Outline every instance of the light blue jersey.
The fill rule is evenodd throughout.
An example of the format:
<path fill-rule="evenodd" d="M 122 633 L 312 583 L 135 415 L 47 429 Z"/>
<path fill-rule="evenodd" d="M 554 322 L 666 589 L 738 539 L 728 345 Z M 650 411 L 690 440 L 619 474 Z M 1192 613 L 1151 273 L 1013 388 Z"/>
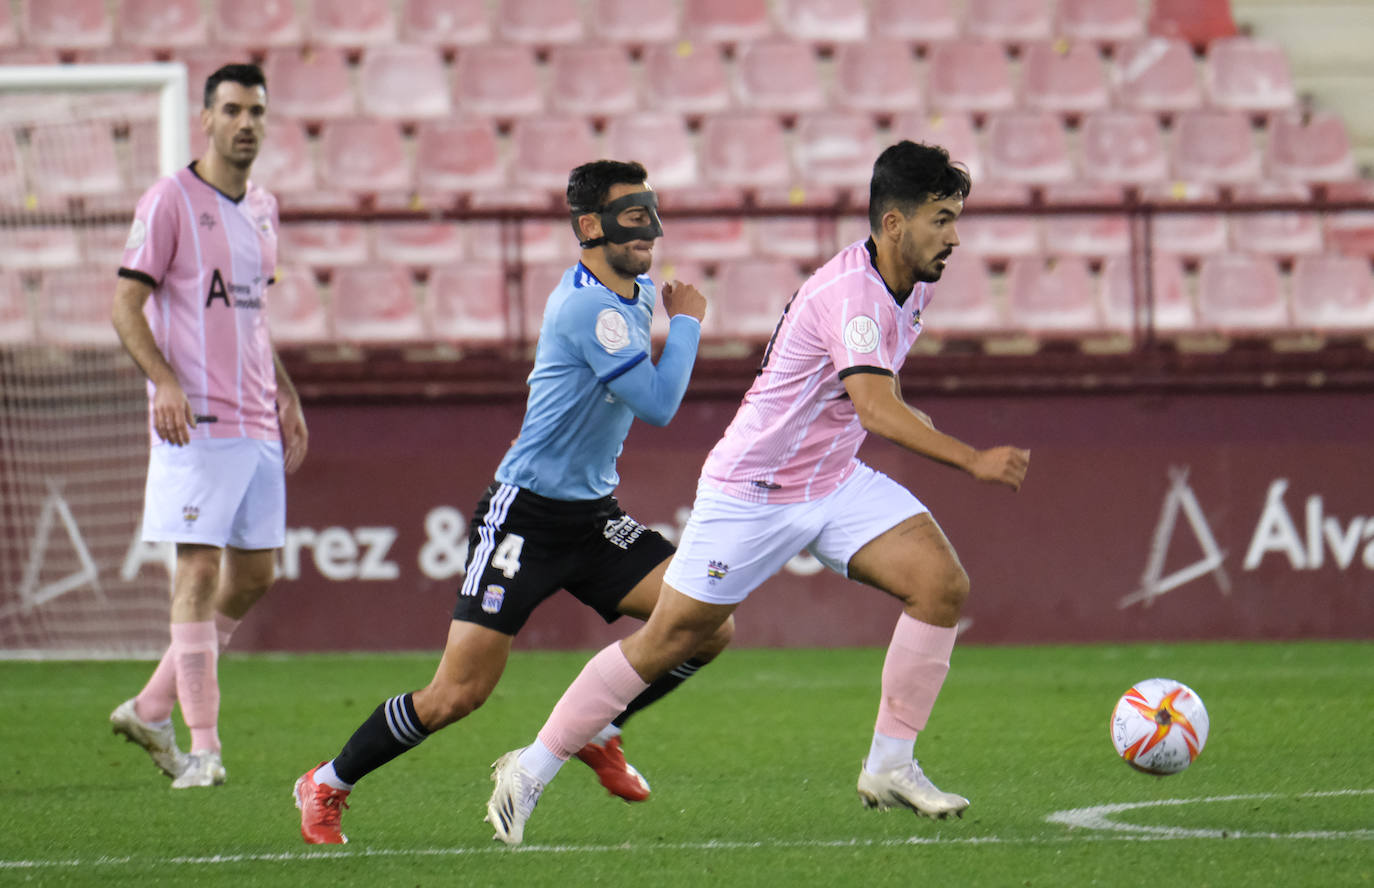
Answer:
<path fill-rule="evenodd" d="M 650 359 L 650 326 L 657 299 L 656 287 L 648 276 L 638 276 L 636 297 L 629 301 L 607 288 L 580 262 L 566 272 L 548 300 L 539 337 L 534 367 L 528 379 L 530 392 L 520 434 L 497 468 L 496 480 L 558 500 L 595 500 L 611 494 L 619 480 L 615 465 L 634 417 L 663 426 L 675 415 L 686 389 L 700 336 L 700 322 L 683 314 L 671 318 L 668 339 L 657 366 Z"/>

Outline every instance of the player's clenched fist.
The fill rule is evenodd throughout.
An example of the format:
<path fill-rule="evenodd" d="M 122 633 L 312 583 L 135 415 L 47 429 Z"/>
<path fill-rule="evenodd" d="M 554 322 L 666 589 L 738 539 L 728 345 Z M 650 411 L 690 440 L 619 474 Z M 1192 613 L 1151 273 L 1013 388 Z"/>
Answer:
<path fill-rule="evenodd" d="M 979 451 L 969 472 L 977 479 L 1006 485 L 1017 491 L 1025 478 L 1029 465 L 1030 451 L 1007 446 L 1002 446 Z"/>
<path fill-rule="evenodd" d="M 669 317 L 684 314 L 703 321 L 706 310 L 706 299 L 695 286 L 676 280 L 672 280 L 664 284 L 661 291 L 664 308 Z"/>

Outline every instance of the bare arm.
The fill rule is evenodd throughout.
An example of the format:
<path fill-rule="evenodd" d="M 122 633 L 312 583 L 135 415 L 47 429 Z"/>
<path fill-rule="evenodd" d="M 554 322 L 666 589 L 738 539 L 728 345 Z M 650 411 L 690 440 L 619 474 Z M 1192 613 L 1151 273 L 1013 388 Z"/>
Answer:
<path fill-rule="evenodd" d="M 287 372 L 274 346 L 273 355 L 277 386 L 277 405 L 284 450 L 284 465 L 287 472 L 294 472 L 304 459 L 308 446 L 308 433 L 298 393 Z"/>
<path fill-rule="evenodd" d="M 961 469 L 980 480 L 1003 484 L 1017 491 L 1025 477 L 1029 461 L 1029 451 L 1003 446 L 980 450 L 937 430 L 927 415 L 909 406 L 900 398 L 895 377 L 876 373 L 853 373 L 843 381 L 864 429 L 922 456 Z"/>
<path fill-rule="evenodd" d="M 155 387 L 153 403 L 153 418 L 155 431 L 165 441 L 178 446 L 189 443 L 189 430 L 197 425 L 189 402 L 174 371 L 157 345 L 143 312 L 143 307 L 152 289 L 146 282 L 120 276 L 117 284 L 112 309 L 112 323 L 124 347 Z"/>

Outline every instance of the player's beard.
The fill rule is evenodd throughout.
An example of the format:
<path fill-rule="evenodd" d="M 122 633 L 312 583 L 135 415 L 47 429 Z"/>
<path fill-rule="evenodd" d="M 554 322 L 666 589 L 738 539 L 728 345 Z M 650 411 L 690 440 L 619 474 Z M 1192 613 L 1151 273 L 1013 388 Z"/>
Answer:
<path fill-rule="evenodd" d="M 931 259 L 925 266 L 915 266 L 915 278 L 917 282 L 933 283 L 939 280 L 944 269 L 941 260 L 947 260 L 952 253 L 952 249 L 947 249 Z"/>
<path fill-rule="evenodd" d="M 618 274 L 627 278 L 635 278 L 648 272 L 652 263 L 652 256 L 644 257 L 633 248 L 634 242 L 624 244 L 606 244 L 605 249 L 605 255 L 608 265 Z"/>

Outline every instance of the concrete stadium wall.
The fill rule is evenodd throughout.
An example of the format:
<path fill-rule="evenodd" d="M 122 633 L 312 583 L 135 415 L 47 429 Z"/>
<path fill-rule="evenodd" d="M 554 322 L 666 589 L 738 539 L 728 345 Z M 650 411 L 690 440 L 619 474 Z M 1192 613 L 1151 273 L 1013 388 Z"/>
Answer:
<path fill-rule="evenodd" d="M 960 554 L 973 586 L 963 638 L 974 643 L 1374 637 L 1374 415 L 1367 394 L 1307 393 L 992 397 L 922 396 L 908 385 L 907 397 L 931 414 L 937 426 L 980 446 L 1009 443 L 1032 448 L 1031 475 L 1019 494 L 988 486 L 873 439 L 862 457 L 909 486 L 930 507 Z M 523 404 L 403 406 L 315 406 L 309 410 L 312 448 L 307 463 L 289 482 L 288 534 L 279 584 L 235 636 L 240 650 L 439 649 L 443 644 L 466 543 L 466 522 L 520 421 Z M 837 577 L 802 555 L 752 596 L 737 612 L 739 644 L 773 646 L 885 644 L 899 608 L 882 594 Z M 666 430 L 636 424 L 621 459 L 620 501 L 635 517 L 675 537 L 689 509 L 701 461 L 733 414 L 735 400 L 690 400 Z M 602 644 L 629 631 L 628 623 L 610 627 L 563 592 L 542 606 L 516 644 L 525 648 L 577 648 Z"/>

